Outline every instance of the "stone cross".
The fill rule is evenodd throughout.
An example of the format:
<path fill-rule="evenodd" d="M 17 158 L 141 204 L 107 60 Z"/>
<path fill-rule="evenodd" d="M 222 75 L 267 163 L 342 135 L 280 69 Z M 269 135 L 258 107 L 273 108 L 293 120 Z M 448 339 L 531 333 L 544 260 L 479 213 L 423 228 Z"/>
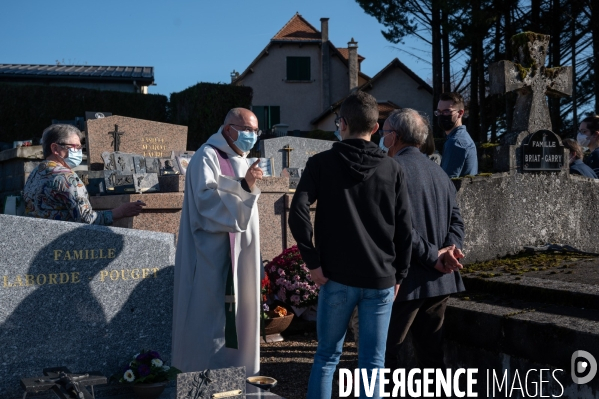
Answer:
<path fill-rule="evenodd" d="M 108 133 L 108 134 L 113 136 L 113 142 L 112 144 L 115 152 L 119 151 L 120 143 L 120 136 L 121 136 L 125 133 L 123 132 L 119 132 L 118 130 L 118 126 L 119 125 L 115 124 L 115 130 L 112 132 Z"/>
<path fill-rule="evenodd" d="M 288 143 L 282 150 L 287 152 L 287 167 L 290 167 L 290 153 L 293 149 L 293 147 L 292 149 Z"/>
<path fill-rule="evenodd" d="M 516 90 L 518 94 L 514 111 L 511 132 L 516 135 L 522 132 L 533 133 L 540 130 L 551 130 L 552 126 L 547 103 L 545 95 L 560 97 L 572 95 L 572 67 L 564 67 L 546 68 L 544 64 L 550 36 L 529 32 L 525 32 L 512 37 L 512 44 L 517 62 L 501 61 L 489 66 L 490 94 L 502 94 Z"/>

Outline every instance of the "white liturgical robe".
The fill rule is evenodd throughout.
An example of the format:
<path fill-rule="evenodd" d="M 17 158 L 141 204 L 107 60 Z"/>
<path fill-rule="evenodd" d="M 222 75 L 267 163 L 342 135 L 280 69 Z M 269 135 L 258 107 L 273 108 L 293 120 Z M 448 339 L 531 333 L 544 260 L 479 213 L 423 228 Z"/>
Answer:
<path fill-rule="evenodd" d="M 235 153 L 228 145 L 221 133 L 222 127 L 193 156 L 187 168 L 184 199 L 175 262 L 175 275 L 172 344 L 172 365 L 186 372 L 245 366 L 247 376 L 259 373 L 259 338 L 260 282 L 261 266 L 257 201 L 260 191 L 255 184 L 250 194 L 242 188 L 240 181 L 245 175 L 249 167 L 247 159 Z M 236 322 L 238 349 L 225 348 L 225 305 L 225 289 L 227 274 L 231 266 L 231 255 L 235 269 L 234 276 L 236 292 Z M 212 145 L 228 155 L 235 177 L 224 176 L 216 151 Z M 235 233 L 235 245 L 232 251 L 229 233 Z"/>

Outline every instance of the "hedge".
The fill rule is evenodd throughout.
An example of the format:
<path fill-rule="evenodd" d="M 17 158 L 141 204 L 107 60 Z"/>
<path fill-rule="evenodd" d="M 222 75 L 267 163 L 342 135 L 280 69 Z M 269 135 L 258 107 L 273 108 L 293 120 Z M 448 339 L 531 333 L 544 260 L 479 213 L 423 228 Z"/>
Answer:
<path fill-rule="evenodd" d="M 76 117 L 84 117 L 86 111 L 102 111 L 125 116 L 162 122 L 167 122 L 167 97 L 163 95 L 142 94 L 68 87 L 29 85 L 0 84 L 0 142 L 6 142 L 11 143 L 16 140 L 33 139 L 39 139 L 44 129 L 51 124 L 53 119 L 64 120 L 72 120 Z"/>
<path fill-rule="evenodd" d="M 235 86 L 228 84 L 199 83 L 178 93 L 172 93 L 170 99 L 171 118 L 172 123 L 188 126 L 188 137 L 187 146 L 188 150 L 197 150 L 221 126 L 228 111 L 232 108 L 238 107 L 251 108 L 253 91 L 250 87 L 240 86 Z"/>

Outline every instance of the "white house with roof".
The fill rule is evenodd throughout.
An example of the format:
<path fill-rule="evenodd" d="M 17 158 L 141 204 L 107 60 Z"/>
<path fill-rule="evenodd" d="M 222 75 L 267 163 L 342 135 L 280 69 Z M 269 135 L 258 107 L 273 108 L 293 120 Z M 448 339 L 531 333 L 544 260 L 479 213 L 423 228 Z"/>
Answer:
<path fill-rule="evenodd" d="M 334 113 L 351 90 L 364 90 L 377 98 L 382 119 L 395 108 L 413 108 L 431 116 L 433 109 L 433 99 L 432 88 L 396 58 L 372 78 L 360 72 L 360 63 L 365 59 L 357 53 L 357 44 L 352 37 L 346 48 L 337 48 L 328 39 L 328 18 L 321 18 L 320 32 L 297 12 L 270 41 L 266 47 L 241 74 L 232 73 L 232 84 L 253 87 L 252 109 L 257 115 L 261 129 L 268 130 L 275 124 L 282 123 L 289 125 L 290 130 L 310 131 L 315 129 L 334 130 Z"/>

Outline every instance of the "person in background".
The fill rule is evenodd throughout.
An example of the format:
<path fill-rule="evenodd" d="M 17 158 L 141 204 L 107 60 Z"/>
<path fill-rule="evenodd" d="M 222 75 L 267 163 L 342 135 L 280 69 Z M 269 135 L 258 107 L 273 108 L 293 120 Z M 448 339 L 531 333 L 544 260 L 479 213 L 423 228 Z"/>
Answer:
<path fill-rule="evenodd" d="M 101 211 L 97 212 L 92 210 L 86 188 L 78 176 L 72 169 L 78 166 L 82 160 L 81 132 L 74 126 L 66 124 L 54 124 L 44 130 L 41 141 L 45 160 L 40 163 L 29 176 L 23 191 L 23 196 L 25 203 L 25 215 L 39 218 L 102 225 L 111 225 L 115 220 L 139 215 L 145 203 L 141 201 L 125 203 L 112 210 Z"/>
<path fill-rule="evenodd" d="M 466 128 L 462 123 L 462 119 L 465 111 L 465 106 L 463 98 L 459 93 L 450 93 L 442 93 L 435 114 L 438 118 L 439 126 L 444 130 L 447 137 L 444 147 L 441 167 L 447 174 L 450 178 L 454 178 L 478 174 L 478 164 L 476 147 Z"/>
<path fill-rule="evenodd" d="M 599 115 L 593 115 L 582 120 L 579 127 L 579 132 L 577 136 L 577 142 L 583 147 L 588 147 L 591 152 L 589 156 L 585 159 L 584 163 L 590 167 L 594 171 L 597 176 L 599 176 Z"/>
<path fill-rule="evenodd" d="M 583 155 L 582 149 L 578 142 L 572 139 L 566 139 L 562 141 L 565 148 L 570 150 L 569 170 L 570 174 L 575 174 L 597 179 L 596 173 L 587 165 L 582 161 Z"/>
<path fill-rule="evenodd" d="M 444 315 L 450 294 L 465 290 L 459 271 L 462 267 L 458 260 L 464 256 L 461 251 L 464 235 L 464 226 L 456 198 L 456 191 L 453 183 L 439 166 L 423 157 L 419 149 L 425 142 L 431 130 L 427 119 L 413 109 L 394 110 L 385 122 L 383 130 L 393 135 L 393 140 L 388 139 L 386 144 L 390 146 L 388 154 L 400 165 L 406 174 L 412 219 L 412 252 L 409 273 L 403 281 L 393 306 L 387 341 L 385 367 L 393 369 L 405 367 L 405 362 L 398 357 L 408 332 L 411 331 L 417 363 L 420 368 L 445 368 L 442 338 Z"/>
<path fill-rule="evenodd" d="M 434 138 L 433 134 L 428 134 L 426 140 L 420 147 L 420 151 L 427 156 L 427 157 L 438 165 L 441 165 L 442 159 L 440 153 L 436 150 Z"/>

